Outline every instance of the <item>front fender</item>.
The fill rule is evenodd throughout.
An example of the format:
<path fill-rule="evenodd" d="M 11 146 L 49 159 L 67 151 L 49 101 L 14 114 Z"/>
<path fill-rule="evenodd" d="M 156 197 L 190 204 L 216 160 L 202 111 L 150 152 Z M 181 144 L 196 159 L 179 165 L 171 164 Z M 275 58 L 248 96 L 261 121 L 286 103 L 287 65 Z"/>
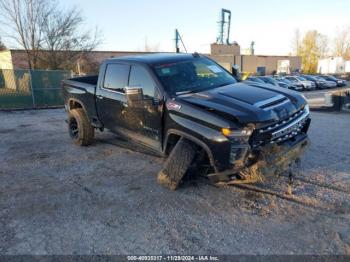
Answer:
<path fill-rule="evenodd" d="M 180 115 L 169 113 L 170 123 L 167 129 L 165 143 L 166 146 L 169 135 L 174 134 L 184 137 L 192 141 L 201 147 L 205 150 L 209 158 L 211 164 L 216 172 L 229 168 L 230 163 L 229 162 L 231 148 L 231 144 L 229 140 L 218 130 L 202 124 L 197 121 L 184 117 Z"/>

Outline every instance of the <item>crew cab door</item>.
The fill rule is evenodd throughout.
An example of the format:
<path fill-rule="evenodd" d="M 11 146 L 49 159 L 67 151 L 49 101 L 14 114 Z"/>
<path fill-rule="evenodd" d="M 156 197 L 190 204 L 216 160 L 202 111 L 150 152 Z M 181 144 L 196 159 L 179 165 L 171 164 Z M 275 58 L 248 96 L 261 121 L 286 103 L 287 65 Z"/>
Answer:
<path fill-rule="evenodd" d="M 99 118 L 102 123 L 103 123 L 104 127 L 113 131 L 119 131 L 120 128 L 125 128 L 126 126 L 123 115 L 127 104 L 126 98 L 124 93 L 124 89 L 128 82 L 130 66 L 126 64 L 111 63 L 106 65 L 104 71 L 100 72 L 102 79 L 99 84 L 96 91 L 96 105 Z"/>
<path fill-rule="evenodd" d="M 130 117 L 132 118 L 137 117 L 137 125 L 139 136 L 134 136 L 133 138 L 144 144 L 149 146 L 161 152 L 162 130 L 161 120 L 162 114 L 162 109 L 160 92 L 155 81 L 147 67 L 135 64 L 131 66 L 128 86 L 142 88 L 143 93 L 143 97 L 138 106 L 132 106 L 127 109 L 130 110 Z M 129 135 L 133 135 L 132 131 Z M 132 129 L 134 126 L 130 126 Z M 130 120 L 135 122 L 135 120 Z"/>
<path fill-rule="evenodd" d="M 106 128 L 128 137 L 133 140 L 151 147 L 157 150 L 161 150 L 161 110 L 159 110 L 159 93 L 157 90 L 155 82 L 146 68 L 140 65 L 132 65 L 120 63 L 110 63 L 106 67 L 104 79 L 96 92 L 99 118 Z M 125 95 L 125 88 L 128 86 L 137 86 L 142 88 L 144 95 L 138 106 L 130 106 Z"/>

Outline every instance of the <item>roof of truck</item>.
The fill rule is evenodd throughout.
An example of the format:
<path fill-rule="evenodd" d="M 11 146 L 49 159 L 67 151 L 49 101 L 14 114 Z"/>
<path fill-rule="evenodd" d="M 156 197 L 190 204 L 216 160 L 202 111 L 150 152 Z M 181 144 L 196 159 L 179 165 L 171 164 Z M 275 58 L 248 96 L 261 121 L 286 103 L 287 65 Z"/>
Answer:
<path fill-rule="evenodd" d="M 193 59 L 199 55 L 197 54 L 193 54 L 171 53 L 157 53 L 155 54 L 147 54 L 143 55 L 127 56 L 108 59 L 107 58 L 106 62 L 121 61 L 136 62 L 143 63 L 151 65 L 154 65 L 168 63 L 173 63 L 186 60 Z"/>

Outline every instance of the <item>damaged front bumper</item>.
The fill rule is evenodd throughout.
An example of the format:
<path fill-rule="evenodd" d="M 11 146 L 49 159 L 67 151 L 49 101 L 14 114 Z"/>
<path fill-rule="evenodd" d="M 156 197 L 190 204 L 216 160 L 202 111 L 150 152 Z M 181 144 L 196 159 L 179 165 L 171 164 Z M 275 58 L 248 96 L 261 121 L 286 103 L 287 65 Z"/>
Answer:
<path fill-rule="evenodd" d="M 296 137 L 293 140 L 287 141 L 281 145 L 273 144 L 264 146 L 257 156 L 256 161 L 248 166 L 242 166 L 238 168 L 234 168 L 218 173 L 209 174 L 208 177 L 212 183 L 217 183 L 222 182 L 228 184 L 232 184 L 253 183 L 262 181 L 266 178 L 275 176 L 288 170 L 292 164 L 296 162 L 304 153 L 310 143 L 307 135 L 303 134 Z"/>

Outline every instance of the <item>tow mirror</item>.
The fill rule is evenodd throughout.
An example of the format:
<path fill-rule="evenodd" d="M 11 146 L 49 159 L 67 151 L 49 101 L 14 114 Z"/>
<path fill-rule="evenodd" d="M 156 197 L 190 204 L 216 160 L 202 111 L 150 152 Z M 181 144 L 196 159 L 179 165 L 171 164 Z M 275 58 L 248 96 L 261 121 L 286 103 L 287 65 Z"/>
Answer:
<path fill-rule="evenodd" d="M 125 88 L 125 93 L 127 100 L 128 105 L 131 106 L 137 106 L 138 104 L 142 104 L 143 98 L 143 91 L 142 87 L 138 86 L 128 86 L 126 87 Z"/>

